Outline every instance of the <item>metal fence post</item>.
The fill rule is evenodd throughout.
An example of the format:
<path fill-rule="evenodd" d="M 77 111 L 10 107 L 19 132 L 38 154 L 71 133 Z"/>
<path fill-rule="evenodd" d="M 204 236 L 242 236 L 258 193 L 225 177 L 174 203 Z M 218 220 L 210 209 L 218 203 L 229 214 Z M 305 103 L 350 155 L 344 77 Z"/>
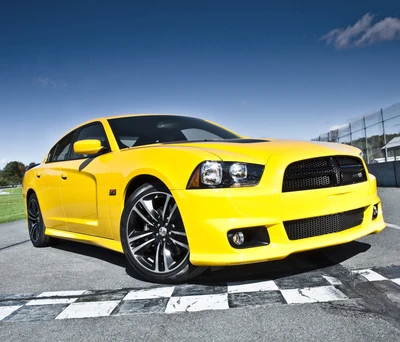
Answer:
<path fill-rule="evenodd" d="M 388 160 L 387 145 L 386 147 L 387 143 L 385 131 L 385 124 L 383 116 L 383 111 L 382 107 L 380 111 L 381 117 L 381 118 L 383 133 L 384 144 L 385 152 L 385 162 L 389 161 Z"/>
<path fill-rule="evenodd" d="M 350 141 L 350 145 L 352 146 L 353 145 L 352 142 L 352 128 L 351 123 L 349 123 L 349 127 Z"/>
<path fill-rule="evenodd" d="M 368 146 L 367 130 L 366 125 L 365 118 L 363 115 L 364 136 L 365 134 L 365 148 L 366 154 L 367 164 L 369 163 Z"/>

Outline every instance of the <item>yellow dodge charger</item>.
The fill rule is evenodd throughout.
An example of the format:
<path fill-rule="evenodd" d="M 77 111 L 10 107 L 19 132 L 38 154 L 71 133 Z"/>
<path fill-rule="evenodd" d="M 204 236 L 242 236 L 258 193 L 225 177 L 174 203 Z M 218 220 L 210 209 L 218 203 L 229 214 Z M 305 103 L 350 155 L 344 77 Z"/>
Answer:
<path fill-rule="evenodd" d="M 358 148 L 331 143 L 246 138 L 209 121 L 191 117 L 174 115 L 129 115 L 91 120 L 71 130 L 52 147 L 42 163 L 28 170 L 23 178 L 23 188 L 30 239 L 35 247 L 49 246 L 57 239 L 66 239 L 92 244 L 123 253 L 136 273 L 150 281 L 169 283 L 182 282 L 200 274 L 208 266 L 240 265 L 284 258 L 293 253 L 346 243 L 372 233 L 377 233 L 385 227 L 375 177 L 369 173 Z"/>

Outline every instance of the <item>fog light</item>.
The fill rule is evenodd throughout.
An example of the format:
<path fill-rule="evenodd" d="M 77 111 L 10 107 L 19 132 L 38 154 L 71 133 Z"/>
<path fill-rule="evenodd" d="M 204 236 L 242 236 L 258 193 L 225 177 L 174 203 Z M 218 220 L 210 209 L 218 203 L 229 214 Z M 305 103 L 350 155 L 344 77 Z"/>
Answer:
<path fill-rule="evenodd" d="M 378 206 L 377 204 L 373 206 L 373 209 L 372 220 L 375 220 L 377 218 L 378 214 Z"/>
<path fill-rule="evenodd" d="M 232 240 L 237 246 L 238 244 L 238 246 L 243 244 L 244 240 L 244 234 L 242 232 L 238 232 L 233 235 Z"/>

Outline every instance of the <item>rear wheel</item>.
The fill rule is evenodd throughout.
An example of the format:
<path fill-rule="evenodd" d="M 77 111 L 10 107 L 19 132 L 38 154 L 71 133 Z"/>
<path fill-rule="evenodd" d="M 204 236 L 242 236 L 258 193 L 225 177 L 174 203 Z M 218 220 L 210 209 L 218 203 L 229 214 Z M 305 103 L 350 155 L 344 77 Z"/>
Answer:
<path fill-rule="evenodd" d="M 133 269 L 146 279 L 150 281 L 168 283 L 177 283 L 184 282 L 198 275 L 204 271 L 205 267 L 196 267 L 190 264 L 189 259 L 190 252 L 186 233 L 178 207 L 171 193 L 163 184 L 157 183 L 145 184 L 136 190 L 129 198 L 124 209 L 121 222 L 121 241 L 125 254 Z"/>
<path fill-rule="evenodd" d="M 50 237 L 45 235 L 45 228 L 40 208 L 38 200 L 36 194 L 33 193 L 29 198 L 27 205 L 28 223 L 28 227 L 30 239 L 32 243 L 35 247 L 45 247 L 50 245 L 54 243 L 54 239 Z"/>

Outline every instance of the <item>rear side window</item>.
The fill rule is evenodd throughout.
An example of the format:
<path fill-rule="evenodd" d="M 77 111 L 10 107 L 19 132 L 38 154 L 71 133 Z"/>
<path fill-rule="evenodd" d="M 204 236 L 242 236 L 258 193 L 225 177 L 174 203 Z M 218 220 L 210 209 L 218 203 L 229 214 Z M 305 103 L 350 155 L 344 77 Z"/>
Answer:
<path fill-rule="evenodd" d="M 75 132 L 72 132 L 58 142 L 56 145 L 51 151 L 48 158 L 48 162 L 62 161 L 70 159 L 69 158 L 69 154 L 72 146 L 72 142 Z"/>

